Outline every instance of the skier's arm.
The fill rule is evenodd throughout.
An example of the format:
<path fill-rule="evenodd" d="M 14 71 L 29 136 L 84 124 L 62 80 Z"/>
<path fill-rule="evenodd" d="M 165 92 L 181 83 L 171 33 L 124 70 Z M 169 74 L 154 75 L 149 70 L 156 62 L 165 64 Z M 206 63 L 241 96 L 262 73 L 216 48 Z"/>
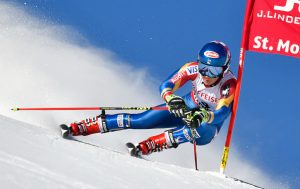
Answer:
<path fill-rule="evenodd" d="M 227 81 L 221 86 L 221 91 L 220 89 L 221 94 L 221 98 L 218 103 L 216 109 L 213 111 L 209 111 L 208 113 L 210 114 L 209 119 L 207 122 L 210 124 L 217 124 L 222 122 L 227 118 L 231 111 L 231 109 L 233 102 L 235 91 L 236 83 L 236 79 L 231 79 Z"/>
<path fill-rule="evenodd" d="M 160 86 L 160 93 L 162 98 L 166 101 L 166 98 L 171 95 L 172 95 L 174 91 L 175 91 L 182 86 L 188 81 L 190 80 L 194 80 L 197 76 L 198 70 L 198 63 L 196 62 L 189 62 L 191 63 L 187 63 L 168 77 L 168 79 L 163 82 Z"/>

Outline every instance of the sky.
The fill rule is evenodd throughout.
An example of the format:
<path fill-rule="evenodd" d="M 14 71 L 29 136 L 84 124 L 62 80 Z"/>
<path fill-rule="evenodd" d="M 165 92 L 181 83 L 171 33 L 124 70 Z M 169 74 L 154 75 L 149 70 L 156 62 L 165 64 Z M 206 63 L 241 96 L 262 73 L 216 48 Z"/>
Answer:
<path fill-rule="evenodd" d="M 91 46 L 108 50 L 119 58 L 114 60 L 117 66 L 123 62 L 129 63 L 133 71 L 142 70 L 146 75 L 145 79 L 150 79 L 157 87 L 149 86 L 150 91 L 159 97 L 158 85 L 176 69 L 180 67 L 186 62 L 196 60 L 199 49 L 207 42 L 213 40 L 219 40 L 225 42 L 231 50 L 232 55 L 231 70 L 237 75 L 239 50 L 241 39 L 245 1 L 200 1 L 176 2 L 168 0 L 162 1 L 141 1 L 135 0 L 127 1 L 121 0 L 105 1 L 51 0 L 53 1 L 41 0 L 25 1 L 11 1 L 31 14 L 49 23 L 61 25 L 74 31 L 73 36 L 83 48 Z M 298 146 L 300 142 L 298 135 L 300 128 L 297 120 L 300 86 L 297 82 L 297 72 L 300 68 L 299 59 L 280 55 L 272 55 L 247 52 L 246 56 L 242 87 L 232 144 L 245 159 L 260 168 L 280 182 L 289 184 L 294 188 L 300 187 L 300 150 Z M 133 77 L 128 69 L 114 69 L 124 76 Z M 177 94 L 185 94 L 190 87 L 186 87 Z M 226 125 L 222 128 L 223 135 L 228 130 Z M 75 70 L 74 75 L 87 73 Z M 228 170 L 232 161 L 229 156 Z M 108 79 L 104 78 L 108 86 Z M 116 66 L 109 64 L 105 66 Z"/>

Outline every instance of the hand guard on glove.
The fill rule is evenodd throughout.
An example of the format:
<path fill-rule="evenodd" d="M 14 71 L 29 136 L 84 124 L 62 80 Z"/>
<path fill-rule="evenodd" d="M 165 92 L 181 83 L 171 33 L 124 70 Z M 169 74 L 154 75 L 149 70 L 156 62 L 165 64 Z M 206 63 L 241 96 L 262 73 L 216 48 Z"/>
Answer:
<path fill-rule="evenodd" d="M 177 117 L 184 117 L 187 110 L 186 105 L 184 101 L 180 96 L 177 96 L 173 94 L 166 97 L 166 99 L 168 108 L 170 113 L 174 114 Z"/>
<path fill-rule="evenodd" d="M 202 122 L 207 122 L 209 118 L 209 113 L 204 109 L 200 109 L 200 110 L 192 112 L 187 112 L 185 117 L 182 119 L 186 126 L 191 127 L 189 128 L 195 129 L 200 126 Z"/>

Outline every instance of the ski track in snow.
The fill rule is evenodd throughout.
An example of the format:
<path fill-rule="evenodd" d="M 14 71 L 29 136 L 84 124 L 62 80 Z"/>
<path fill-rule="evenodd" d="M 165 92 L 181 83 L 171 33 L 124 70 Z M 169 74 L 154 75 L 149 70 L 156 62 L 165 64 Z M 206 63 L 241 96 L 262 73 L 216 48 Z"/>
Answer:
<path fill-rule="evenodd" d="M 138 188 L 142 187 L 147 189 L 171 187 L 174 188 L 182 188 L 186 187 L 191 188 L 232 188 L 255 188 L 232 180 L 223 178 L 210 173 L 200 172 L 174 165 L 170 165 L 158 162 L 153 162 L 131 157 L 127 154 L 120 152 L 114 152 L 98 147 L 88 145 L 71 140 L 66 140 L 61 138 L 55 133 L 48 129 L 35 126 L 6 118 L 1 115 L 0 120 L 1 129 L 5 132 L 0 132 L 0 170 L 1 176 L 0 180 L 3 188 L 84 188 L 88 189 L 101 188 Z"/>

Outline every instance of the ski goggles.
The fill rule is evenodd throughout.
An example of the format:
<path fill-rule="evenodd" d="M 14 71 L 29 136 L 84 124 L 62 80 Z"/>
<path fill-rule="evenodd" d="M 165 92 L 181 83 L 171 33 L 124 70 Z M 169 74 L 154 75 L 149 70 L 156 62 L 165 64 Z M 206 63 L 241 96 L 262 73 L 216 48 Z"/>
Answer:
<path fill-rule="evenodd" d="M 224 70 L 224 67 L 220 67 L 210 66 L 203 63 L 199 62 L 199 68 L 198 66 L 199 72 L 202 76 L 206 76 L 211 78 L 215 78 L 219 77 L 223 74 Z"/>

